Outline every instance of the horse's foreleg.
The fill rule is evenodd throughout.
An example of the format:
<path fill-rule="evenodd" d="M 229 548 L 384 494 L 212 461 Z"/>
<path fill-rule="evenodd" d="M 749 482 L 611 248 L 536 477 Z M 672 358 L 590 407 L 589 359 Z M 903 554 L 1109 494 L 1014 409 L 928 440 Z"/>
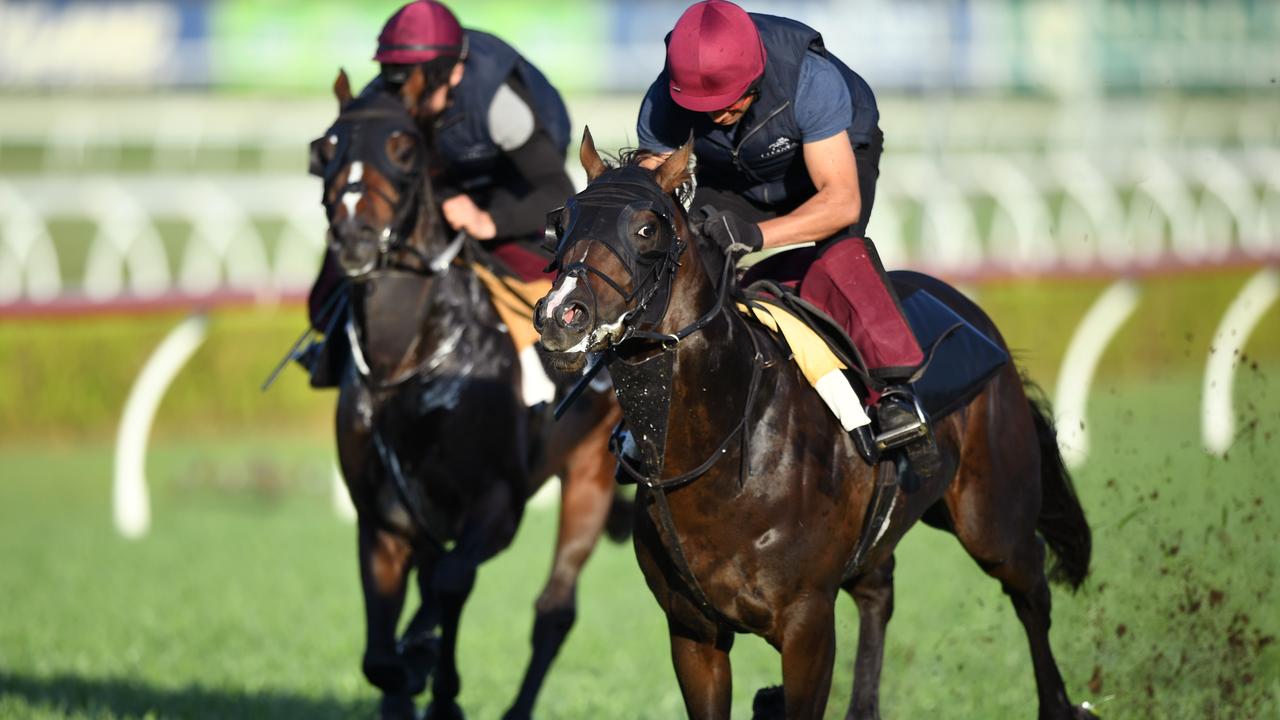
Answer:
<path fill-rule="evenodd" d="M 576 619 L 576 583 L 583 567 L 598 541 L 613 501 L 613 460 L 607 449 L 609 427 L 600 426 L 570 456 L 562 481 L 560 522 L 551 574 L 535 605 L 536 616 L 532 634 L 532 655 L 517 698 L 503 718 L 509 720 L 530 717 L 539 691 L 551 665 Z"/>
<path fill-rule="evenodd" d="M 845 720 L 879 720 L 878 694 L 884 654 L 886 629 L 893 612 L 894 602 L 893 574 L 895 561 L 892 555 L 886 562 L 858 576 L 844 586 L 857 605 L 860 623 L 854 672 L 853 693 Z"/>
<path fill-rule="evenodd" d="M 673 666 L 680 686 L 689 720 L 726 720 L 730 718 L 732 687 L 732 672 L 728 653 L 732 643 L 732 634 L 718 640 L 696 639 L 669 619 L 670 637 Z"/>
<path fill-rule="evenodd" d="M 407 694 L 408 677 L 396 647 L 396 628 L 404 603 L 407 575 L 411 557 L 411 546 L 403 538 L 379 529 L 362 520 L 359 524 L 359 560 L 366 615 L 366 644 L 362 665 L 363 673 L 370 682 L 384 692 L 382 711 L 383 716 L 413 715 L 411 695 Z"/>
<path fill-rule="evenodd" d="M 416 569 L 416 576 L 419 588 L 420 605 L 399 639 L 398 651 L 408 675 L 407 694 L 416 696 L 425 690 L 427 681 L 440 655 L 440 639 L 437 630 L 440 624 L 440 608 L 431 584 L 438 554 L 419 559 Z"/>
<path fill-rule="evenodd" d="M 462 609 L 474 585 L 476 566 L 465 561 L 447 563 L 454 554 L 450 553 L 444 557 L 434 576 L 434 588 L 440 606 L 441 620 L 440 657 L 433 678 L 432 699 L 425 716 L 425 720 L 459 720 L 465 716 L 455 701 L 460 691 L 460 681 L 456 661 L 458 631 Z"/>
<path fill-rule="evenodd" d="M 822 717 L 830 692 L 835 653 L 834 598 L 820 593 L 811 593 L 785 610 L 780 636 L 782 661 L 783 690 L 785 701 L 785 717 L 789 720 L 818 720 Z"/>
<path fill-rule="evenodd" d="M 460 679 L 457 668 L 456 657 L 459 624 L 463 607 L 474 585 L 478 566 L 509 544 L 514 536 L 518 519 L 512 510 L 510 486 L 503 484 L 495 487 L 471 507 L 457 543 L 453 549 L 439 559 L 431 578 L 430 588 L 439 606 L 441 631 L 439 660 L 433 675 L 432 698 L 424 720 L 457 720 L 465 717 L 455 700 L 460 691 Z"/>

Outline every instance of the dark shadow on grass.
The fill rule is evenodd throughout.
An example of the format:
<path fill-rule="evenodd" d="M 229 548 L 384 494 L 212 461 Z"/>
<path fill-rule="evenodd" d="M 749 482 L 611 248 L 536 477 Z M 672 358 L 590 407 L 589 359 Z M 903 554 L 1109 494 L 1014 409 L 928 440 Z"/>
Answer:
<path fill-rule="evenodd" d="M 372 696 L 367 700 L 341 700 L 323 695 L 305 696 L 270 690 L 259 692 L 234 689 L 217 689 L 193 685 L 177 688 L 165 688 L 121 678 L 90 678 L 64 674 L 50 677 L 38 677 L 0 671 L 0 699 L 15 698 L 27 702 L 34 708 L 63 714 L 80 713 L 92 716 L 109 714 L 120 717 L 140 717 L 149 714 L 166 718 L 367 718 L 376 715 L 377 701 Z"/>

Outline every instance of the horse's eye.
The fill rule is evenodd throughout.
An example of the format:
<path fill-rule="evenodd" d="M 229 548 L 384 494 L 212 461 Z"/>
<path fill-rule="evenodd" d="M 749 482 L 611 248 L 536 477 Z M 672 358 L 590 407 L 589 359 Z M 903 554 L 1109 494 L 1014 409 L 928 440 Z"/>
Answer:
<path fill-rule="evenodd" d="M 636 232 L 638 236 L 645 239 L 649 239 L 655 236 L 656 232 L 656 226 L 652 223 L 647 223 L 639 228 Z"/>
<path fill-rule="evenodd" d="M 387 142 L 387 153 L 391 160 L 403 169 L 408 170 L 412 169 L 417 158 L 417 148 L 412 139 L 408 136 L 400 132 L 394 132 Z"/>

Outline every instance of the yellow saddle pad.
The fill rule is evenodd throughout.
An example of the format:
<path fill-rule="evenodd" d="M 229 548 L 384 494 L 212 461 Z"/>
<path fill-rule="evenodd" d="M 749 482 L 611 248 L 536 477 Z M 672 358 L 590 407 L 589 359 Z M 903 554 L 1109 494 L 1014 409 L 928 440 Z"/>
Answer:
<path fill-rule="evenodd" d="M 471 268 L 476 275 L 486 286 L 502 321 L 508 328 L 518 353 L 534 345 L 539 336 L 533 325 L 532 307 L 543 297 L 550 292 L 552 283 L 548 280 L 541 280 L 526 282 L 510 278 L 500 278 L 486 268 L 474 263 Z"/>
<path fill-rule="evenodd" d="M 757 301 L 754 308 L 738 302 L 737 307 L 741 313 L 783 336 L 793 353 L 793 360 L 804 376 L 826 403 L 845 430 L 849 431 L 870 422 L 859 398 L 843 372 L 846 367 L 816 332 L 784 308 L 774 303 Z"/>

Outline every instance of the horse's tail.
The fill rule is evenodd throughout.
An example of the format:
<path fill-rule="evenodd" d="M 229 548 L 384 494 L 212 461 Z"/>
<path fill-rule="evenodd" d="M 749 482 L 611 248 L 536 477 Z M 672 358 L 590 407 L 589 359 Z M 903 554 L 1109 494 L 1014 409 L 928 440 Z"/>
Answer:
<path fill-rule="evenodd" d="M 1024 377 L 1041 455 L 1042 502 L 1037 521 L 1037 528 L 1056 558 L 1048 576 L 1051 581 L 1064 583 L 1077 590 L 1088 574 L 1092 549 L 1091 531 L 1075 491 L 1071 477 L 1063 462 L 1049 404 L 1038 387 Z"/>

